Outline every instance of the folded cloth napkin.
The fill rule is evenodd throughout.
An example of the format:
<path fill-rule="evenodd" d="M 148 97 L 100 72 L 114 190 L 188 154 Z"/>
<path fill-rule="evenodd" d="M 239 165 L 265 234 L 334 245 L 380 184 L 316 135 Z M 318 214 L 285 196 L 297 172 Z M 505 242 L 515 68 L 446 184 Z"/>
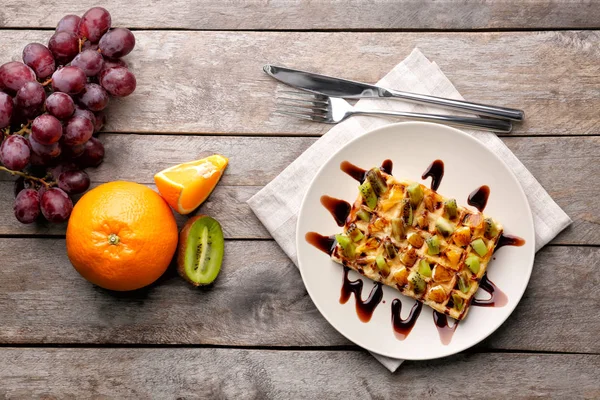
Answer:
<path fill-rule="evenodd" d="M 332 156 L 334 151 L 350 141 L 366 132 L 391 122 L 384 118 L 356 116 L 338 124 L 325 134 L 318 140 L 271 182 L 248 201 L 251 208 L 273 237 L 297 266 L 295 239 L 297 217 L 305 192 L 319 168 Z M 534 177 L 499 138 L 494 133 L 464 130 L 469 134 L 478 139 L 494 152 L 511 168 L 526 193 L 533 215 L 536 238 L 536 251 L 545 245 L 572 222 L 563 210 L 557 205 Z M 407 91 L 455 99 L 464 99 L 436 64 L 429 61 L 416 47 L 409 56 L 377 83 L 382 86 Z M 457 112 L 388 99 L 360 99 L 356 105 L 368 108 L 378 108 L 390 110 L 453 114 Z M 403 361 L 373 354 L 390 371 L 395 371 Z"/>

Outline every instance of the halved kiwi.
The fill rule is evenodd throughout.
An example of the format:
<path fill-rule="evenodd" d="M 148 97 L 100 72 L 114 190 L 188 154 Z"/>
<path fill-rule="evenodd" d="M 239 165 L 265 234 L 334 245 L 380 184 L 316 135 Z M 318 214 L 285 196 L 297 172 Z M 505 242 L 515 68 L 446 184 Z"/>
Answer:
<path fill-rule="evenodd" d="M 205 215 L 199 215 L 189 219 L 180 233 L 178 249 L 178 272 L 182 277 L 193 285 L 198 286 L 211 284 L 216 278 L 220 271 L 224 252 L 224 239 L 222 229 L 219 223 L 214 219 Z"/>

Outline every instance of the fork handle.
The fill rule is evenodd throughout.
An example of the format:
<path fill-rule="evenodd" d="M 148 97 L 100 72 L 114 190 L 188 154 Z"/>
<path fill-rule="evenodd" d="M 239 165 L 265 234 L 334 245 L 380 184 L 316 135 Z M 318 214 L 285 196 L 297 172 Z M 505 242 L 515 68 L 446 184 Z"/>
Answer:
<path fill-rule="evenodd" d="M 421 121 L 431 121 L 454 126 L 505 133 L 511 132 L 512 128 L 512 123 L 506 120 L 488 119 L 468 117 L 445 115 L 405 112 L 400 112 L 377 110 L 355 110 L 351 113 L 354 115 L 380 115 L 406 118 Z"/>
<path fill-rule="evenodd" d="M 474 113 L 478 115 L 483 115 L 495 118 L 512 120 L 521 122 L 524 118 L 524 111 L 516 109 L 494 106 L 458 100 L 444 98 L 414 93 L 398 91 L 389 89 L 385 89 L 384 97 L 393 97 L 402 99 L 413 102 L 430 104 L 441 107 L 462 110 Z"/>

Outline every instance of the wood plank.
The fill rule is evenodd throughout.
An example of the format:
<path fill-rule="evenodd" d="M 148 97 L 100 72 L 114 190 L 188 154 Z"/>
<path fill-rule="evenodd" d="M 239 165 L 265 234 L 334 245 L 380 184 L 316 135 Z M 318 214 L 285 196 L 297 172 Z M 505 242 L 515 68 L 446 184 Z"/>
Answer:
<path fill-rule="evenodd" d="M 194 290 L 171 269 L 158 282 L 149 288 L 129 293 L 113 293 L 93 286 L 81 278 L 70 265 L 61 239 L 0 239 L 0 253 L 3 257 L 0 279 L 3 288 L 0 294 L 0 343 L 35 343 L 58 344 L 87 343 L 126 344 L 193 344 L 243 346 L 323 346 L 351 344 L 333 329 L 317 311 L 306 292 L 297 269 L 273 241 L 227 241 L 223 271 L 213 287 Z M 548 247 L 538 254 L 529 287 L 520 305 L 502 328 L 478 348 L 483 349 L 558 351 L 600 353 L 600 343 L 597 339 L 600 323 L 598 305 L 600 278 L 596 270 L 600 248 L 584 247 Z"/>
<path fill-rule="evenodd" d="M 598 134 L 600 101 L 597 90 L 600 85 L 600 51 L 596 45 L 600 39 L 599 31 L 452 33 L 252 32 L 137 31 L 137 49 L 127 59 L 138 78 L 138 90 L 129 98 L 111 101 L 107 131 L 152 133 L 265 134 L 321 135 L 331 126 L 274 115 L 276 91 L 280 85 L 263 73 L 262 66 L 266 63 L 281 64 L 367 82 L 376 82 L 405 57 L 417 46 L 444 71 L 462 94 L 469 100 L 504 106 L 523 108 L 527 114 L 525 122 L 515 128 L 514 133 L 532 135 L 576 135 Z M 0 52 L 4 60 L 20 58 L 23 47 L 31 41 L 40 40 L 46 43 L 51 33 L 47 31 L 3 30 L 0 34 Z M 137 14 L 137 8 L 128 6 Z"/>
<path fill-rule="evenodd" d="M 427 1 L 402 0 L 398 1 L 380 0 L 372 1 L 350 0 L 295 1 L 275 0 L 267 2 L 255 0 L 246 1 L 242 7 L 236 1 L 201 0 L 192 2 L 177 0 L 164 5 L 160 3 L 149 4 L 139 0 L 124 3 L 116 0 L 107 0 L 101 4 L 112 13 L 114 26 L 124 26 L 145 29 L 158 28 L 165 29 L 181 28 L 199 30 L 211 29 L 224 30 L 262 30 L 357 29 L 459 29 L 564 28 L 589 28 L 600 27 L 600 19 L 597 12 L 597 3 L 593 1 L 577 2 L 555 0 L 541 1 L 525 1 L 511 0 L 500 2 L 465 2 L 457 0 Z M 92 1 L 75 2 L 64 0 L 43 2 L 35 7 L 25 7 L 16 0 L 6 0 L 0 20 L 0 27 L 54 28 L 61 17 L 68 13 L 83 14 L 89 7 L 98 4 Z"/>
<path fill-rule="evenodd" d="M 284 398 L 289 399 L 312 398 L 362 398 L 395 399 L 400 393 L 407 398 L 546 398 L 597 398 L 600 394 L 600 384 L 597 378 L 600 355 L 536 354 L 469 354 L 422 362 L 407 362 L 393 375 L 366 352 L 350 351 L 275 351 L 232 349 L 26 349 L 0 348 L 0 357 L 6 361 L 0 364 L 1 396 L 5 398 L 87 398 L 91 397 L 130 398 L 219 398 L 251 399 Z M 435 386 L 430 382 L 433 375 L 436 379 Z M 492 370 L 498 373 L 481 373 Z"/>
<path fill-rule="evenodd" d="M 107 153 L 105 162 L 98 169 L 87 169 L 96 184 L 116 179 L 136 181 L 149 184 L 153 183 L 153 174 L 163 168 L 214 153 L 220 153 L 230 157 L 230 164 L 215 192 L 197 212 L 210 214 L 221 221 L 228 238 L 270 238 L 269 234 L 244 202 L 270 181 L 307 148 L 315 142 L 316 138 L 296 137 L 261 137 L 141 135 L 102 134 L 101 139 L 106 144 Z M 600 137 L 504 137 L 504 141 L 571 217 L 575 222 L 552 243 L 559 244 L 600 244 L 600 233 L 597 228 L 600 223 L 600 216 L 589 211 L 600 208 L 600 187 L 592 184 L 590 177 L 600 175 Z M 12 215 L 12 191 L 10 183 L 1 181 L 14 180 L 10 175 L 0 173 L 0 203 L 8 206 L 0 208 L 0 235 L 28 235 L 33 234 L 64 235 L 64 225 L 23 225 L 17 222 Z M 186 218 L 178 217 L 180 226 Z"/>

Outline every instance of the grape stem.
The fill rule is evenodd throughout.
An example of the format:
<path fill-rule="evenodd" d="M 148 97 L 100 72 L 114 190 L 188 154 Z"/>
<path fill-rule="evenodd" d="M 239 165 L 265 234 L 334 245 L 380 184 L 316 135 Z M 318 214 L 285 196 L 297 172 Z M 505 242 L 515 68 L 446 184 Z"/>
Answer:
<path fill-rule="evenodd" d="M 87 39 L 84 37 L 79 39 L 79 51 L 81 54 L 83 44 L 85 43 Z"/>
<path fill-rule="evenodd" d="M 43 179 L 31 176 L 25 173 L 24 172 L 11 170 L 3 166 L 0 166 L 0 171 L 4 171 L 10 173 L 11 175 L 18 176 L 25 178 L 25 179 L 40 183 L 44 185 L 47 188 L 54 186 L 56 186 L 56 182 L 47 182 Z"/>
<path fill-rule="evenodd" d="M 46 86 L 52 83 L 52 79 L 51 77 L 49 78 L 45 81 L 40 84 L 45 87 Z"/>
<path fill-rule="evenodd" d="M 31 121 L 28 121 L 27 124 L 23 125 L 19 131 L 13 132 L 13 134 L 18 135 L 22 135 L 26 133 L 29 134 L 31 133 L 30 124 L 31 126 Z"/>

